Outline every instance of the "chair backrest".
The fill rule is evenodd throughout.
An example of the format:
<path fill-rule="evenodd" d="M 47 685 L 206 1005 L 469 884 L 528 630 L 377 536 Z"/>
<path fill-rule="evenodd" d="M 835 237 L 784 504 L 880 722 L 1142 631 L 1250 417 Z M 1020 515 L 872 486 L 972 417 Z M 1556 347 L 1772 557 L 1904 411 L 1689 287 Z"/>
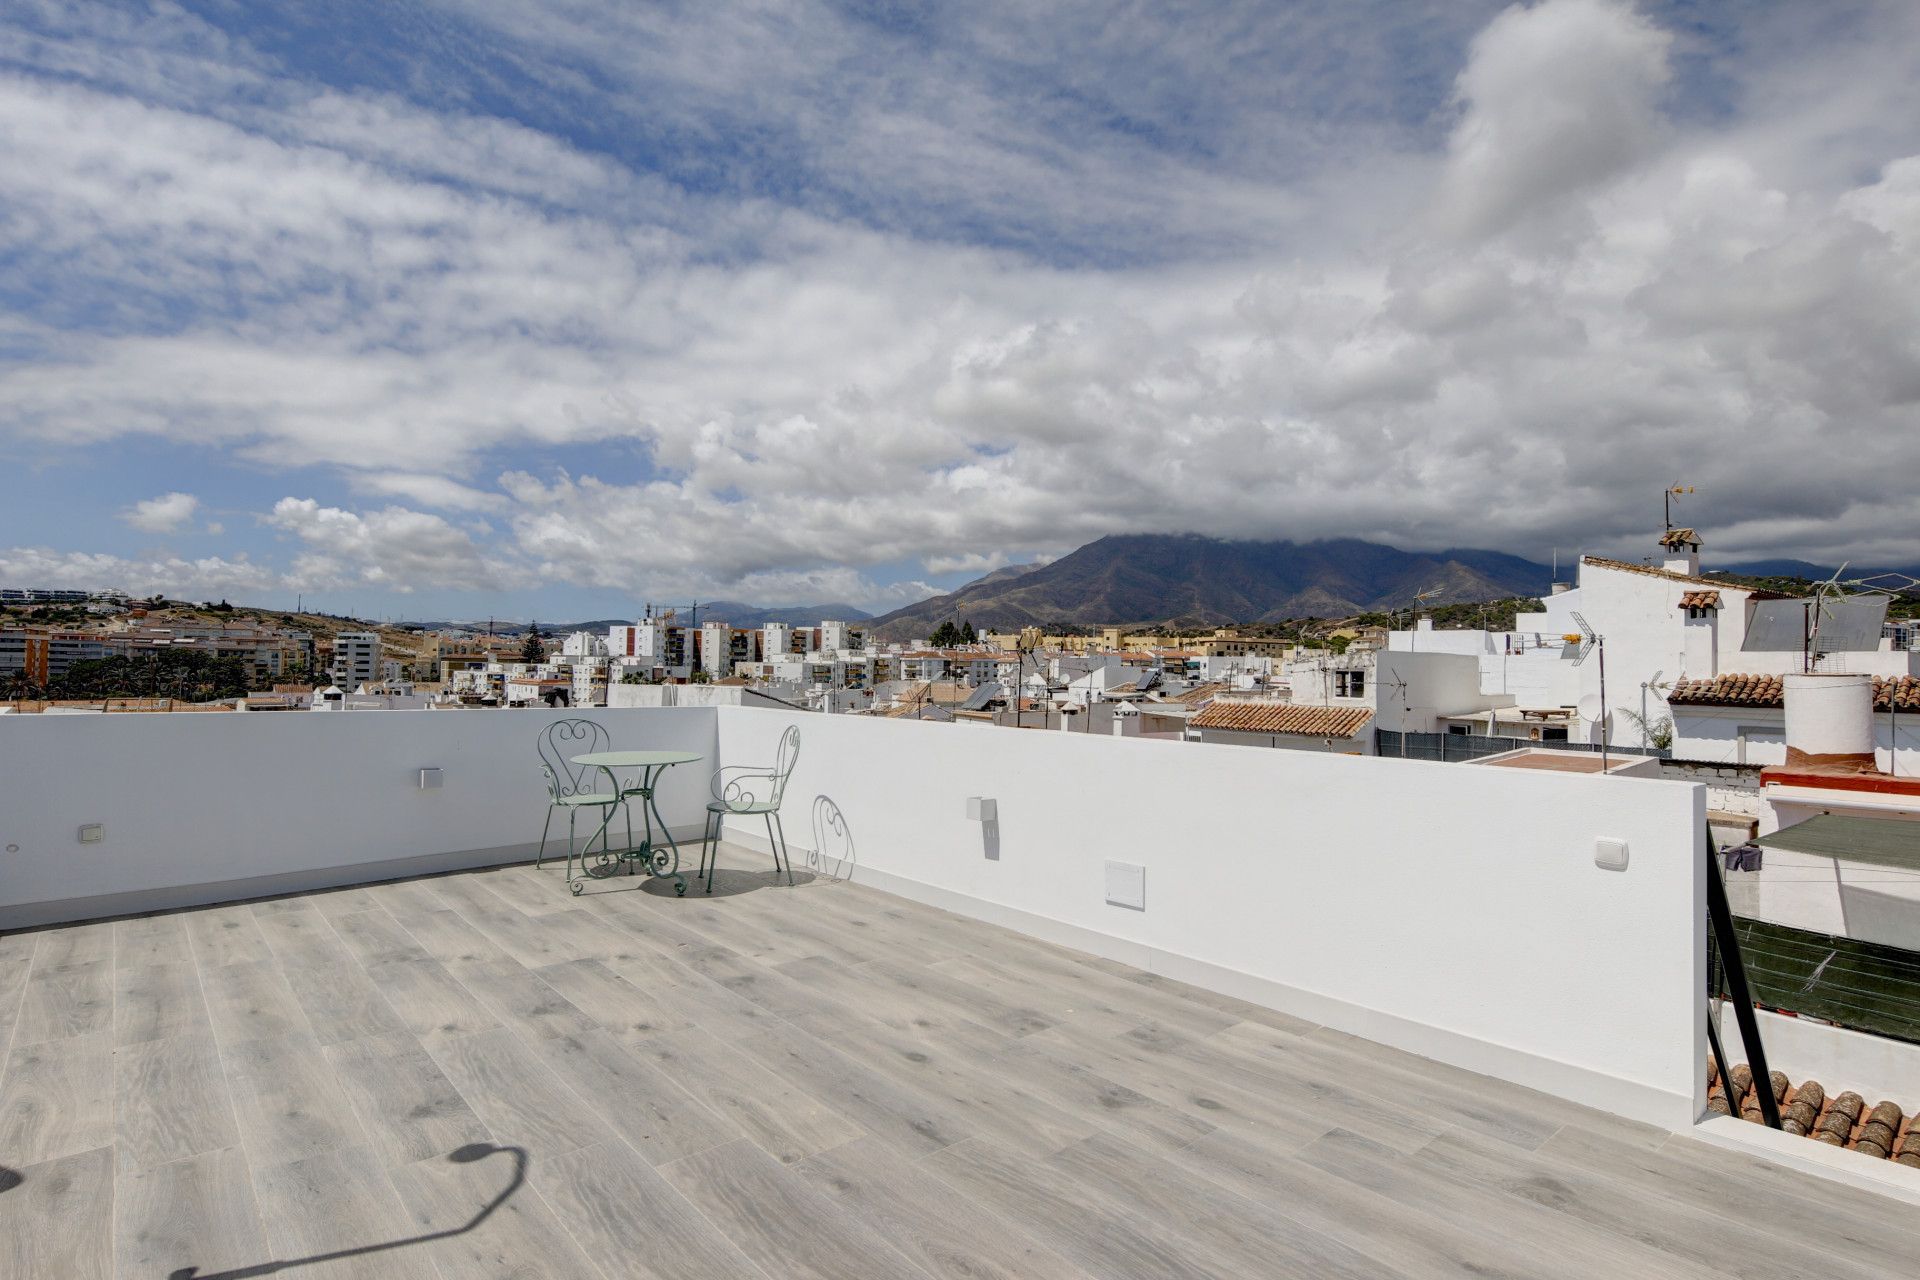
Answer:
<path fill-rule="evenodd" d="M 573 756 L 610 749 L 610 737 L 606 729 L 596 722 L 582 719 L 563 719 L 551 723 L 539 734 L 537 750 L 549 790 L 550 800 L 557 801 L 593 792 L 599 775 L 597 770 L 571 763 Z"/>
<path fill-rule="evenodd" d="M 771 799 L 774 807 L 778 808 L 782 800 L 785 787 L 797 762 L 801 739 L 800 731 L 797 725 L 789 725 L 781 736 L 775 761 L 771 771 L 773 790 Z"/>

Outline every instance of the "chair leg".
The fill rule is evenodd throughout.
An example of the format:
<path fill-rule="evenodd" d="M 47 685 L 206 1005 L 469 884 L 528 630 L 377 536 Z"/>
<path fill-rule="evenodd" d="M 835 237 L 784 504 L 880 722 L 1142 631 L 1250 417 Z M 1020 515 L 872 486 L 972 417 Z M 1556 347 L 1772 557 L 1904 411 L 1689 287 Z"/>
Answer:
<path fill-rule="evenodd" d="M 705 893 L 710 896 L 717 871 L 717 862 L 721 815 L 708 813 L 706 824 L 703 828 L 702 853 L 702 870 L 706 883 Z"/>
<path fill-rule="evenodd" d="M 790 886 L 794 884 L 792 868 L 791 853 L 784 834 L 784 825 L 777 811 L 771 815 L 772 821 L 778 830 L 781 853 L 786 865 L 786 871 L 788 882 Z"/>
<path fill-rule="evenodd" d="M 543 831 L 536 860 L 536 869 L 540 868 L 543 863 L 545 845 L 547 841 L 554 807 L 550 804 L 546 814 L 546 819 L 543 823 Z"/>
<path fill-rule="evenodd" d="M 769 839 L 769 844 L 775 866 L 776 881 L 779 875 L 781 867 L 781 856 L 779 844 L 775 837 L 773 828 L 771 814 L 763 815 L 763 817 Z"/>

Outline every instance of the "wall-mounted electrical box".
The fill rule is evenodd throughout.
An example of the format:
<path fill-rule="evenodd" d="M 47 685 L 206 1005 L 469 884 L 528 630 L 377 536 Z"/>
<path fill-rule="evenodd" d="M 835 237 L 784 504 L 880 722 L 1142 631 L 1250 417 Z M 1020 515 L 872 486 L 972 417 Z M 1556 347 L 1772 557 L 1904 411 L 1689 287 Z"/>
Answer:
<path fill-rule="evenodd" d="M 424 767 L 418 770 L 418 786 L 420 790 L 429 790 L 440 789 L 442 785 L 442 770 L 438 767 Z"/>
<path fill-rule="evenodd" d="M 1136 910 L 1144 910 L 1144 866 L 1108 860 L 1105 864 L 1105 890 L 1106 900 L 1109 904 Z"/>

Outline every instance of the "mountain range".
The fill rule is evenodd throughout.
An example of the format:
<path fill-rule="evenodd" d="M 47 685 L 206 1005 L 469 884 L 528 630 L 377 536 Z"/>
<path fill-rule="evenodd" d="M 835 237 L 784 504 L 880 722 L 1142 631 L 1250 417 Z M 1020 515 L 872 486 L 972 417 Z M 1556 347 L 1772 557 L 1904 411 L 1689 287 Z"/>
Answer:
<path fill-rule="evenodd" d="M 1026 565 L 997 570 L 954 591 L 877 617 L 869 624 L 882 640 L 923 637 L 944 621 L 964 619 L 985 630 L 1068 622 L 1080 625 L 1139 624 L 1180 620 L 1202 624 L 1345 616 L 1364 611 L 1407 607 L 1418 592 L 1438 604 L 1546 594 L 1552 576 L 1546 566 L 1504 553 L 1470 549 L 1412 552 L 1356 539 L 1311 541 L 1234 541 L 1186 535 L 1116 535 L 1102 538 L 1044 566 Z"/>

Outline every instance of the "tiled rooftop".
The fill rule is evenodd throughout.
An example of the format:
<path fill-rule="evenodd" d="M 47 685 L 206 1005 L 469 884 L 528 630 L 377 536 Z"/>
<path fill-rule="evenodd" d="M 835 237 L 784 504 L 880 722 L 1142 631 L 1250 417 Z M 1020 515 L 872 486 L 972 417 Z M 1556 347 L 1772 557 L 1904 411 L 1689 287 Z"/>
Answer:
<path fill-rule="evenodd" d="M 1691 610 L 1700 610 L 1717 609 L 1721 607 L 1721 598 L 1719 590 L 1694 590 L 1683 592 L 1678 607 Z"/>
<path fill-rule="evenodd" d="M 1784 707 L 1784 677 L 1779 675 L 1729 673 L 1713 678 L 1678 681 L 1669 693 L 1668 702 L 1674 705 L 1729 706 L 1776 708 Z M 1920 711 L 1920 676 L 1873 677 L 1873 705 L 1876 710 Z"/>
<path fill-rule="evenodd" d="M 1343 738 L 1355 735 L 1372 719 L 1372 710 L 1363 706 L 1318 706 L 1269 701 L 1238 701 L 1218 699 L 1208 704 L 1190 723 L 1194 728 Z"/>
<path fill-rule="evenodd" d="M 642 879 L 603 882 L 572 898 L 554 869 L 504 868 L 0 937 L 0 1260 L 7 1277 L 453 1277 L 1052 1278 L 1473 1275 L 1518 1277 L 1893 1276 L 1911 1274 L 1916 1209 L 848 883 L 805 877 L 790 889 L 742 854 L 712 897 L 674 898 Z"/>

